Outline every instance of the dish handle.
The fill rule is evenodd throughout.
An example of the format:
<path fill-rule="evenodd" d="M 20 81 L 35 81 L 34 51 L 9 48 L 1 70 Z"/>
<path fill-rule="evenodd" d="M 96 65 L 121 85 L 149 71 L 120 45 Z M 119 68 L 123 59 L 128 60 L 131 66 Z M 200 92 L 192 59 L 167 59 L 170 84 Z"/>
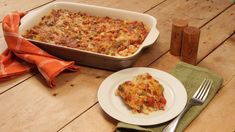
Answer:
<path fill-rule="evenodd" d="M 149 37 L 148 35 L 147 38 L 144 42 L 144 43 L 143 47 L 147 47 L 151 45 L 155 42 L 159 35 L 159 32 L 157 28 L 155 26 L 154 29 L 153 27 L 149 33 Z"/>
<path fill-rule="evenodd" d="M 21 20 L 23 24 L 25 20 L 27 24 L 27 21 L 30 21 L 31 18 L 34 18 L 36 20 L 34 21 L 41 20 L 41 18 L 45 15 L 43 14 L 42 14 L 44 9 L 49 8 L 50 8 L 54 5 L 51 3 L 48 4 L 43 6 L 26 12 L 28 13 L 21 19 Z"/>
<path fill-rule="evenodd" d="M 33 10 L 27 11 L 27 15 L 26 13 L 27 17 L 31 17 L 38 13 L 38 11 L 43 7 L 38 8 Z"/>

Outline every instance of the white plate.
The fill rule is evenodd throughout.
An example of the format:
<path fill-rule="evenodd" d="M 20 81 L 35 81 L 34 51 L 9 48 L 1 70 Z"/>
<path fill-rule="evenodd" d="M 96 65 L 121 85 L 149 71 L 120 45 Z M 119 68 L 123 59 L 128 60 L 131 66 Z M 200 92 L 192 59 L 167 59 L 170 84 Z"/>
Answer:
<path fill-rule="evenodd" d="M 104 111 L 109 115 L 114 118 L 120 121 L 131 124 L 140 125 L 153 125 L 162 123 L 172 119 L 178 115 L 182 111 L 186 104 L 187 100 L 187 94 L 185 89 L 181 82 L 174 77 L 168 73 L 156 69 L 150 68 L 138 67 L 136 68 L 130 68 L 119 71 L 111 75 L 104 80 L 100 86 L 98 92 L 98 99 L 99 103 Z M 115 91 L 121 83 L 128 80 L 132 80 L 135 75 L 142 74 L 147 72 L 149 73 L 162 84 L 164 88 L 164 95 L 167 101 L 167 103 L 164 110 L 153 112 L 147 115 L 147 114 L 132 113 L 128 106 L 124 104 L 120 97 L 115 95 Z"/>

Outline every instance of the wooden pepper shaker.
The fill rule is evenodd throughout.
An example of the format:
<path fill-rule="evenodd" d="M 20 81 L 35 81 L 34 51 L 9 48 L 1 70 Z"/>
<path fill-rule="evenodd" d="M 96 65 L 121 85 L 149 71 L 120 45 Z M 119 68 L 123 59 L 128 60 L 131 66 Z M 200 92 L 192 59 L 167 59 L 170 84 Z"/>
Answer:
<path fill-rule="evenodd" d="M 198 47 L 200 35 L 200 29 L 195 27 L 191 27 L 189 26 L 184 29 L 182 42 L 181 55 L 181 60 L 188 63 L 195 65 L 197 61 L 197 57 Z"/>
<path fill-rule="evenodd" d="M 182 43 L 183 33 L 184 28 L 188 26 L 188 22 L 186 20 L 178 19 L 173 19 L 172 28 L 171 38 L 170 51 L 171 54 L 176 56 L 180 56 L 181 54 L 181 47 Z"/>

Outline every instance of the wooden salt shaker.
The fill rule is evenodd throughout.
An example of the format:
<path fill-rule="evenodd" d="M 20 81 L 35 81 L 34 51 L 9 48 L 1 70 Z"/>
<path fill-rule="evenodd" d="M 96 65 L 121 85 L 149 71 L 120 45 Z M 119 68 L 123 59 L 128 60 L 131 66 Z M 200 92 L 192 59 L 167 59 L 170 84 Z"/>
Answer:
<path fill-rule="evenodd" d="M 183 33 L 184 28 L 188 26 L 188 22 L 186 20 L 178 19 L 173 19 L 172 28 L 171 38 L 170 51 L 171 54 L 176 56 L 180 56 L 181 54 L 181 47 L 182 43 Z"/>
<path fill-rule="evenodd" d="M 197 61 L 197 57 L 198 47 L 200 35 L 200 29 L 195 27 L 187 27 L 184 29 L 182 42 L 181 55 L 181 60 L 190 64 L 191 64 L 195 65 Z"/>

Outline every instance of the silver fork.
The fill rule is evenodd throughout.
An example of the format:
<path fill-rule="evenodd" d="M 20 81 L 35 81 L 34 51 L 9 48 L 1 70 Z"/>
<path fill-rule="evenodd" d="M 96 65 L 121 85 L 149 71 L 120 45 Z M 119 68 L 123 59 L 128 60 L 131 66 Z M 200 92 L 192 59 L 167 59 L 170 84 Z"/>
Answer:
<path fill-rule="evenodd" d="M 202 105 L 206 99 L 213 82 L 212 81 L 208 79 L 204 79 L 204 80 L 201 84 L 198 89 L 193 96 L 190 101 L 179 115 L 169 124 L 164 128 L 162 132 L 174 132 L 177 126 L 179 121 L 182 117 L 192 106 L 197 105 Z"/>

